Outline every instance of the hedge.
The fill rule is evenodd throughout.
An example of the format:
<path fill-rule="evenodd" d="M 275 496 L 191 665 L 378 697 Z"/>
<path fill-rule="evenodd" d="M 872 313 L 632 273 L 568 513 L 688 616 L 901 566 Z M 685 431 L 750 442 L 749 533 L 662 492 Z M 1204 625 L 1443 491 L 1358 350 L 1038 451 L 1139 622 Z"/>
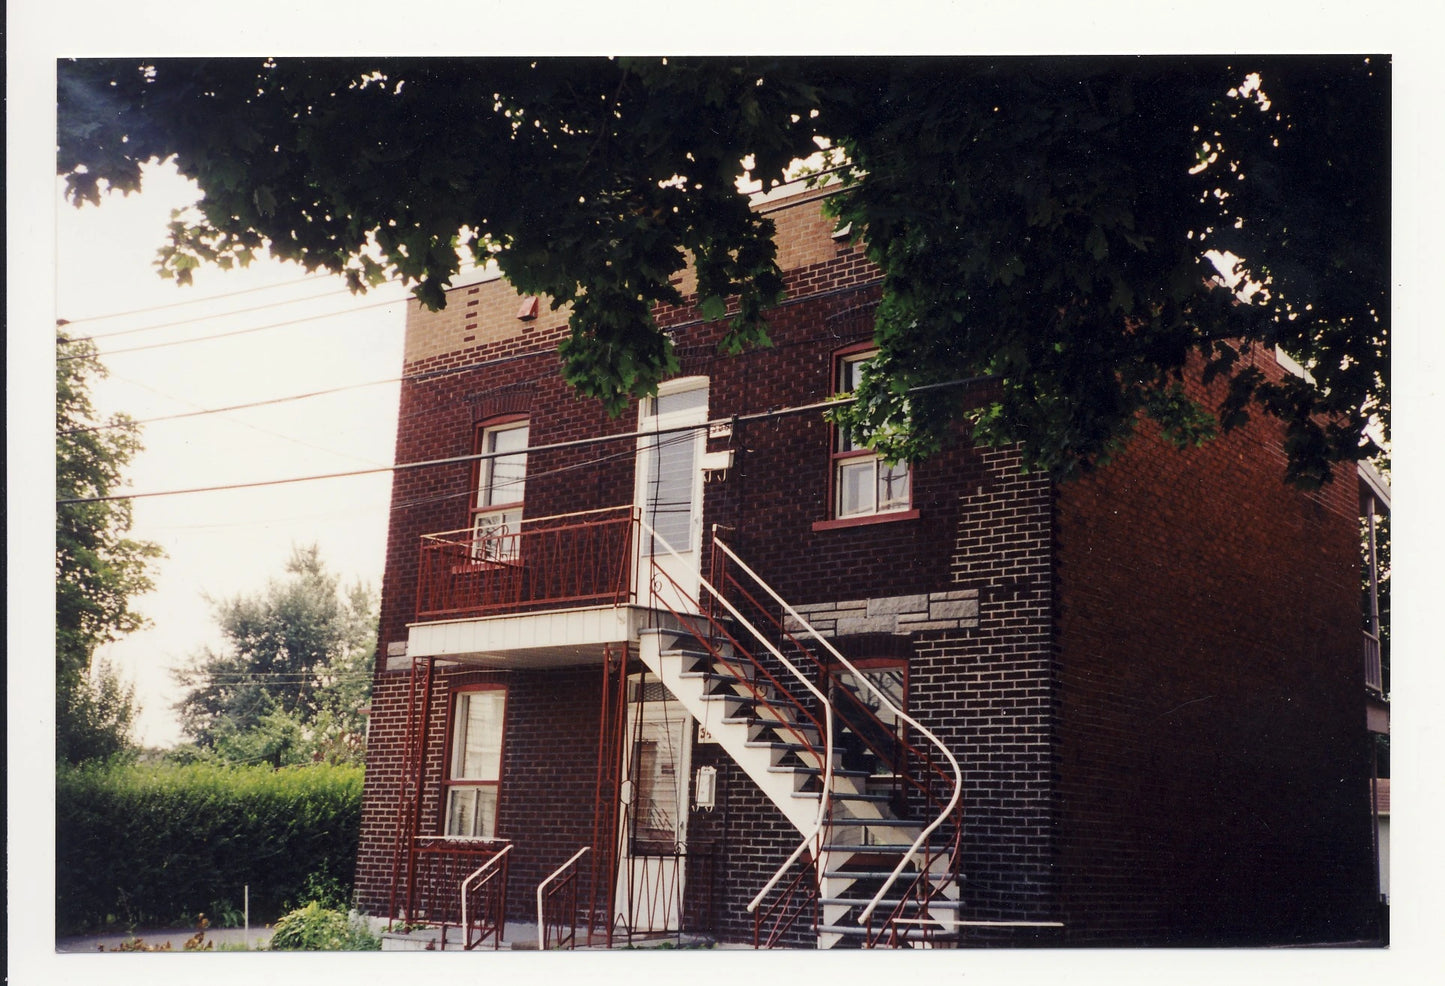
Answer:
<path fill-rule="evenodd" d="M 252 923 L 274 920 L 289 906 L 303 905 L 307 882 L 333 881 L 350 891 L 358 842 L 363 771 L 359 766 L 317 765 L 280 769 L 195 764 L 184 766 L 146 765 L 106 767 L 59 768 L 57 776 L 57 931 L 65 933 L 118 924 L 133 926 L 188 923 L 204 912 L 216 924 L 240 911 L 245 886 L 249 885 Z"/>

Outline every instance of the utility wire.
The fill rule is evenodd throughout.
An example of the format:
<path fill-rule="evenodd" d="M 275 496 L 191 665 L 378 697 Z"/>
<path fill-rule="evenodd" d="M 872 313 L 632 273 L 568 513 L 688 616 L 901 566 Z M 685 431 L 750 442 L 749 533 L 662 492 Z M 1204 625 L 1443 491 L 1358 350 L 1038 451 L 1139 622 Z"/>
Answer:
<path fill-rule="evenodd" d="M 175 302 L 138 308 L 130 310 L 61 320 L 63 325 L 75 325 L 211 303 L 218 300 L 267 291 L 293 287 L 316 280 L 327 279 L 338 276 L 331 272 L 317 272 L 304 275 L 296 280 L 270 284 Z M 277 302 L 251 309 L 204 315 L 170 324 L 183 324 L 190 321 L 213 320 L 248 311 L 351 293 L 346 287 L 305 298 Z M 70 342 L 116 337 L 163 326 L 147 326 L 74 338 Z M 459 270 L 458 274 L 468 274 L 476 270 L 478 265 L 468 262 Z M 401 278 L 390 278 L 382 284 L 401 284 Z"/>
<path fill-rule="evenodd" d="M 111 422 L 74 428 L 59 432 L 63 436 L 129 426 L 182 419 L 274 405 L 352 390 L 401 382 L 404 378 L 397 377 L 340 386 L 311 392 L 214 408 L 204 408 L 188 412 L 184 412 L 141 419 L 132 419 L 122 422 Z"/>
<path fill-rule="evenodd" d="M 716 419 L 696 424 L 675 426 L 658 430 L 648 429 L 539 445 L 505 452 L 478 453 L 363 469 L 286 478 L 162 491 L 57 499 L 57 506 L 86 503 L 128 500 L 284 485 L 313 481 L 343 478 L 490 460 L 523 452 L 528 454 L 589 446 L 611 442 L 690 432 L 716 425 L 769 420 L 852 404 L 856 398 L 837 398 L 784 408 Z M 998 375 L 986 375 L 925 385 L 916 389 L 921 391 L 953 386 L 964 386 L 996 379 Z"/>
<path fill-rule="evenodd" d="M 116 355 L 178 346 L 250 334 L 319 320 L 349 316 L 359 312 L 406 303 L 407 299 L 402 298 L 382 301 L 345 310 L 322 313 L 264 325 L 178 340 L 155 343 L 87 354 L 57 356 L 57 363 L 78 359 L 101 359 Z"/>
<path fill-rule="evenodd" d="M 206 321 L 207 322 L 279 307 L 333 297 L 345 292 L 334 290 L 330 290 L 323 293 L 292 299 L 277 301 L 251 307 L 231 310 L 221 313 L 207 313 L 173 321 L 153 324 L 105 333 L 71 337 L 63 340 L 65 344 L 72 344 L 100 339 L 106 339 Z"/>
<path fill-rule="evenodd" d="M 197 298 L 123 311 L 63 320 L 64 324 L 71 325 L 105 320 L 167 310 L 194 305 L 204 304 L 223 299 L 270 290 L 292 287 L 298 284 L 333 276 L 329 273 L 315 273 L 304 275 L 296 280 L 253 287 Z M 108 333 L 107 335 L 124 333 Z"/>

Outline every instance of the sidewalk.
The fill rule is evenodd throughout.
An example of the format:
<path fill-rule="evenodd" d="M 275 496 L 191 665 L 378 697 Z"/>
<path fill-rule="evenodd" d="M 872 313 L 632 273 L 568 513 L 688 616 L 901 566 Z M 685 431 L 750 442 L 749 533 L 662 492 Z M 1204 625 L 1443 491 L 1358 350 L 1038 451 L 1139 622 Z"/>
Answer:
<path fill-rule="evenodd" d="M 141 940 L 147 946 L 163 948 L 168 942 L 172 951 L 183 952 L 185 943 L 196 934 L 197 928 L 138 929 L 133 935 L 122 932 L 57 937 L 54 951 L 62 953 L 86 953 L 118 951 L 121 944 L 133 938 Z M 247 932 L 242 928 L 207 928 L 204 941 L 211 943 L 211 951 L 224 945 L 238 948 L 248 943 Z M 249 946 L 255 948 L 269 941 L 272 931 L 264 927 L 252 927 L 249 933 Z"/>

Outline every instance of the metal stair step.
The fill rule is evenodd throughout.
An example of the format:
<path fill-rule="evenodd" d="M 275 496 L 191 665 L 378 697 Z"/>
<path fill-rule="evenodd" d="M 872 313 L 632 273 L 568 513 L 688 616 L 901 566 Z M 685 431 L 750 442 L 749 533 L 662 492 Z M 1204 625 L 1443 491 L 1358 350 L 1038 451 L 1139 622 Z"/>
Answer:
<path fill-rule="evenodd" d="M 823 774 L 822 768 L 807 766 L 780 766 L 774 765 L 767 769 L 778 772 L 787 771 L 819 777 Z M 865 778 L 870 776 L 868 772 L 851 770 L 835 767 L 832 771 L 833 777 L 842 777 Z"/>
<path fill-rule="evenodd" d="M 817 902 L 822 906 L 864 907 L 872 901 L 871 896 L 857 898 L 820 898 Z M 928 901 L 927 907 L 948 910 L 961 911 L 964 906 L 963 902 L 939 898 Z M 904 902 L 899 898 L 886 898 L 879 902 L 879 908 L 893 909 Z M 909 905 L 916 908 L 924 906 L 921 902 L 910 900 Z"/>
<path fill-rule="evenodd" d="M 824 871 L 823 876 L 830 879 L 873 880 L 885 880 L 892 876 L 892 870 L 867 870 L 836 869 Z M 944 873 L 932 874 L 932 881 L 936 884 L 941 885 L 952 882 L 955 878 L 950 874 Z M 900 879 L 906 876 L 915 878 L 920 875 L 918 870 L 905 869 L 900 875 Z"/>
<path fill-rule="evenodd" d="M 847 851 L 857 854 L 880 855 L 901 855 L 911 850 L 911 844 L 905 843 L 860 844 L 838 843 L 830 843 L 821 847 L 826 851 Z M 932 844 L 925 842 L 915 851 L 921 853 L 930 850 L 940 850 L 946 847 L 940 844 Z"/>
<path fill-rule="evenodd" d="M 922 829 L 926 824 L 923 820 L 913 819 L 900 819 L 892 817 L 877 818 L 839 817 L 832 820 L 833 826 L 882 827 L 909 828 Z M 882 796 L 884 801 L 888 800 L 886 796 Z"/>

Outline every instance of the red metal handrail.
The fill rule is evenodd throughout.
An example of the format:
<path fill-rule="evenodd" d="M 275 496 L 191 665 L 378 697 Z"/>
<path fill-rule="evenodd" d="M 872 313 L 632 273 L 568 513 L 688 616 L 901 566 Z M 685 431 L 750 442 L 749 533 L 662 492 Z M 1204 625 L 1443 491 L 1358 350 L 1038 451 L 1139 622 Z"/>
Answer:
<path fill-rule="evenodd" d="M 513 847 L 509 844 L 476 869 L 463 881 L 460 891 L 461 921 L 464 950 L 472 950 L 491 937 L 494 949 L 498 949 L 504 933 L 505 924 L 508 854 Z M 445 926 L 442 933 L 442 946 L 445 947 Z"/>
<path fill-rule="evenodd" d="M 489 892 L 499 895 L 483 913 L 499 916 L 504 910 L 506 859 L 510 844 L 497 840 L 476 840 L 437 836 L 418 839 L 415 846 L 412 874 L 413 883 L 408 896 L 414 907 L 406 916 L 407 922 L 437 925 L 441 930 L 440 947 L 445 948 L 447 930 L 451 927 L 463 927 L 462 888 L 469 875 L 500 857 L 501 882 Z M 492 930 L 500 937 L 500 924 Z"/>
<path fill-rule="evenodd" d="M 576 943 L 577 906 L 579 882 L 578 861 L 591 847 L 582 847 L 566 862 L 540 883 L 537 890 L 538 949 L 544 951 L 549 949 L 550 931 L 555 926 L 557 947 L 574 948 Z"/>
<path fill-rule="evenodd" d="M 594 605 L 621 605 L 631 600 L 636 510 L 627 506 L 557 516 L 522 520 L 515 531 L 502 526 L 483 533 L 470 529 L 422 535 L 418 568 L 416 614 L 419 619 L 458 618 Z"/>

